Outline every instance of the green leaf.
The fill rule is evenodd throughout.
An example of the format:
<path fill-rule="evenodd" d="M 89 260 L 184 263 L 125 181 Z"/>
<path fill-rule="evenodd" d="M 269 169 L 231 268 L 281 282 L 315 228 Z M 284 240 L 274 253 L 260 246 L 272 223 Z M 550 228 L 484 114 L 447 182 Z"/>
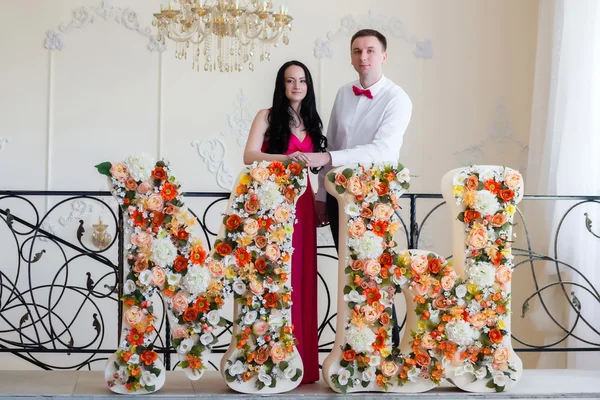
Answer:
<path fill-rule="evenodd" d="M 330 173 L 327 175 L 327 179 L 331 182 L 334 183 L 335 181 L 335 175 L 334 173 Z"/>
<path fill-rule="evenodd" d="M 347 190 L 342 186 L 336 186 L 336 192 L 340 194 L 342 194 Z"/>
<path fill-rule="evenodd" d="M 114 364 L 115 369 L 118 370 L 119 370 L 120 367 L 118 363 L 115 361 Z"/>
<path fill-rule="evenodd" d="M 287 361 L 281 361 L 279 364 L 279 368 L 281 371 L 285 371 L 288 368 L 289 364 Z"/>
<path fill-rule="evenodd" d="M 145 389 L 149 392 L 154 392 L 156 390 L 155 385 L 151 385 L 153 386 L 145 386 Z"/>
<path fill-rule="evenodd" d="M 486 385 L 487 388 L 495 388 L 496 385 L 494 384 L 493 380 L 489 380 L 487 384 Z"/>
<path fill-rule="evenodd" d="M 262 390 L 265 386 L 265 384 L 261 381 L 257 381 L 257 388 L 258 390 Z"/>
<path fill-rule="evenodd" d="M 351 176 L 352 178 L 353 173 L 352 169 L 348 168 L 347 168 L 342 171 L 342 173 L 348 180 Z"/>
<path fill-rule="evenodd" d="M 230 383 L 235 381 L 235 377 L 231 376 L 229 372 L 230 371 L 226 371 L 225 376 L 227 382 L 231 382 Z"/>
<path fill-rule="evenodd" d="M 504 391 L 505 387 L 506 386 L 495 386 L 495 390 L 496 392 L 500 392 Z"/>
<path fill-rule="evenodd" d="M 100 174 L 105 175 L 109 177 L 111 177 L 110 170 L 112 166 L 113 165 L 109 162 L 104 162 L 95 166 Z"/>
<path fill-rule="evenodd" d="M 296 370 L 296 374 L 291 379 L 291 381 L 295 382 L 296 381 L 302 376 L 302 370 L 298 368 Z"/>
<path fill-rule="evenodd" d="M 462 212 L 458 215 L 457 219 L 462 222 L 464 222 L 464 212 Z"/>
<path fill-rule="evenodd" d="M 221 317 L 219 322 L 218 325 L 219 326 L 223 327 L 227 326 L 229 322 L 225 319 L 225 318 Z"/>

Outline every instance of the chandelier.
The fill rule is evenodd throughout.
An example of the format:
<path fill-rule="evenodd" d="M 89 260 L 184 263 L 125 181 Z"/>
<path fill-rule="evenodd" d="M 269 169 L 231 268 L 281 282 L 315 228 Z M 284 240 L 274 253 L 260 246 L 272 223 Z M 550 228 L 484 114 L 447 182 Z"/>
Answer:
<path fill-rule="evenodd" d="M 280 41 L 287 45 L 289 41 L 288 33 L 290 32 L 292 17 L 288 15 L 286 7 L 282 5 L 279 12 L 272 11 L 273 5 L 271 1 L 257 0 L 188 0 L 179 0 L 176 2 L 172 1 L 168 7 L 161 6 L 161 11 L 154 14 L 153 26 L 158 27 L 157 40 L 165 45 L 165 37 L 173 40 L 176 44 L 175 56 L 179 59 L 186 59 L 191 49 L 193 57 L 192 68 L 200 71 L 200 61 L 202 52 L 204 62 L 203 71 L 217 71 L 225 72 L 242 71 L 244 63 L 253 72 L 255 54 L 259 53 L 259 61 L 270 60 L 270 47 L 277 47 Z"/>

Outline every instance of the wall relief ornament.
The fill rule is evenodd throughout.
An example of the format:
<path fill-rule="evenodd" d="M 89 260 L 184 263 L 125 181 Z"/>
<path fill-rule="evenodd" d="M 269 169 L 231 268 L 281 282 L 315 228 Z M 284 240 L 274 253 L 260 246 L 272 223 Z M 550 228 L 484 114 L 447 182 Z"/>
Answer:
<path fill-rule="evenodd" d="M 523 193 L 522 177 L 518 172 L 509 168 L 495 166 L 478 166 L 450 171 L 442 178 L 442 192 L 453 218 L 453 263 L 428 250 L 399 250 L 393 235 L 401 226 L 394 211 L 398 206 L 398 198 L 408 186 L 409 175 L 403 165 L 380 165 L 343 167 L 330 172 L 326 181 L 327 191 L 338 199 L 340 206 L 340 222 L 340 243 L 347 243 L 339 252 L 338 315 L 334 349 L 323 363 L 323 378 L 334 390 L 342 393 L 365 391 L 424 392 L 440 384 L 444 378 L 463 390 L 475 392 L 502 391 L 515 385 L 522 375 L 522 363 L 510 345 L 510 285 L 513 257 L 511 253 L 513 216 Z M 393 348 L 391 340 L 393 298 L 398 292 L 403 292 L 407 306 L 406 332 L 398 348 Z"/>
<path fill-rule="evenodd" d="M 9 140 L 8 142 L 8 138 L 4 137 L 0 137 L 0 153 L 7 147 Z"/>
<path fill-rule="evenodd" d="M 248 99 L 241 88 L 234 104 L 234 110 L 227 115 L 227 118 L 230 129 L 230 134 L 237 137 L 237 143 L 241 146 L 245 146 L 246 144 L 253 118 L 252 113 L 248 110 L 250 109 Z"/>
<path fill-rule="evenodd" d="M 222 188 L 229 191 L 232 190 L 233 182 L 233 176 L 229 167 L 225 164 L 226 158 L 226 146 L 222 139 L 217 138 L 191 142 L 191 145 L 196 148 L 199 155 L 206 164 L 209 172 L 216 175 L 217 184 Z"/>
<path fill-rule="evenodd" d="M 385 35 L 395 37 L 415 46 L 413 53 L 416 57 L 428 59 L 433 57 L 433 49 L 431 40 L 427 39 L 423 40 L 418 40 L 415 35 L 411 35 L 407 32 L 403 21 L 397 18 L 382 14 L 381 15 L 369 9 L 368 14 L 359 16 L 347 15 L 340 20 L 340 26 L 337 30 L 327 32 L 324 38 L 319 38 L 315 41 L 314 54 L 316 58 L 333 58 L 334 52 L 330 42 L 341 36 L 350 37 L 359 29 L 368 28 L 376 29 Z"/>
<path fill-rule="evenodd" d="M 69 33 L 75 29 L 82 29 L 96 22 L 100 18 L 107 22 L 113 21 L 123 26 L 129 30 L 136 32 L 142 36 L 148 38 L 147 49 L 152 52 L 163 52 L 167 47 L 156 40 L 156 36 L 152 34 L 152 30 L 150 26 L 141 26 L 136 12 L 128 8 L 115 7 L 109 4 L 109 0 L 104 0 L 100 6 L 96 7 L 81 7 L 73 10 L 73 15 L 71 21 L 59 25 L 57 30 L 51 29 L 46 32 L 46 36 L 44 44 L 45 48 L 51 51 L 56 50 L 62 50 L 64 46 L 64 39 L 63 35 Z"/>
<path fill-rule="evenodd" d="M 238 178 L 212 252 L 208 255 L 201 240 L 196 237 L 197 220 L 184 206 L 180 183 L 171 173 L 168 162 L 155 160 L 143 154 L 128 157 L 124 162 L 113 164 L 105 162 L 96 166 L 99 172 L 109 177 L 113 194 L 119 203 L 126 222 L 125 255 L 127 262 L 122 300 L 124 304 L 123 328 L 118 351 L 109 358 L 105 371 L 105 379 L 110 389 L 117 393 L 143 394 L 159 390 L 165 383 L 165 367 L 152 347 L 156 334 L 153 295 L 159 293 L 171 322 L 172 342 L 180 359 L 179 365 L 190 379 L 199 379 L 205 368 L 210 347 L 218 341 L 212 333 L 216 327 L 226 324 L 219 311 L 228 296 L 235 297 L 233 340 L 221 362 L 221 371 L 229 386 L 236 391 L 247 393 L 280 393 L 297 387 L 303 374 L 302 362 L 296 349 L 291 322 L 291 245 L 296 201 L 306 187 L 306 170 L 299 164 L 291 162 L 256 163 L 244 169 Z"/>

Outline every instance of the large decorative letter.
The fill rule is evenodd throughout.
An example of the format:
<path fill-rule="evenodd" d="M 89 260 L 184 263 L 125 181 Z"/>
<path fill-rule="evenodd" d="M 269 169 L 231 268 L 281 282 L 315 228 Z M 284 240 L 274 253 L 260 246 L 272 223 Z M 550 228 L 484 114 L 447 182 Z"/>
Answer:
<path fill-rule="evenodd" d="M 419 392 L 430 390 L 446 378 L 462 389 L 475 392 L 500 391 L 513 385 L 521 376 L 522 364 L 510 345 L 510 325 L 511 227 L 516 204 L 524 192 L 519 172 L 502 167 L 487 166 L 451 171 L 442 180 L 442 191 L 453 216 L 454 265 L 433 252 L 421 250 L 398 250 L 392 236 L 400 225 L 394 212 L 403 188 L 408 188 L 408 171 L 400 165 L 375 165 L 338 169 L 329 174 L 326 184 L 328 192 L 337 197 L 340 208 L 340 221 L 347 221 L 346 225 L 340 223 L 339 242 L 348 244 L 339 248 L 339 281 L 337 329 L 334 349 L 323 364 L 323 377 L 333 389 L 340 392 L 374 391 Z M 407 334 L 402 339 L 399 348 L 392 348 L 390 316 L 394 295 L 403 289 L 407 306 Z"/>

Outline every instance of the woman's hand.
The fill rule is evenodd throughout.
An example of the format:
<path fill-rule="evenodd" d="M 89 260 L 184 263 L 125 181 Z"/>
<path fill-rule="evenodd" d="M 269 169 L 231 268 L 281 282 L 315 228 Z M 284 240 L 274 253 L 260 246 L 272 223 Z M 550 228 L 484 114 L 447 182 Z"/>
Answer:
<path fill-rule="evenodd" d="M 310 160 L 308 156 L 304 153 L 298 151 L 288 155 L 288 159 L 298 162 L 303 162 L 307 164 L 311 161 Z"/>

